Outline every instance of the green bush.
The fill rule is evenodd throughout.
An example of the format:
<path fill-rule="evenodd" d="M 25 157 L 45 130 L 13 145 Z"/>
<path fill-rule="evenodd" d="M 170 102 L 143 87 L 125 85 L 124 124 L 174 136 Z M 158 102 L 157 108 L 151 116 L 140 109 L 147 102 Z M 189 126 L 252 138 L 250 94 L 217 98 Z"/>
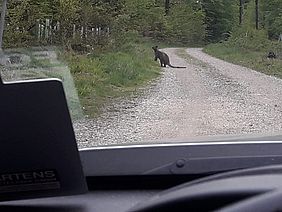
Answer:
<path fill-rule="evenodd" d="M 231 36 L 227 42 L 225 42 L 226 44 L 227 45 L 244 49 L 252 51 L 259 51 L 271 48 L 271 42 L 268 38 L 267 31 L 265 30 L 257 30 L 251 27 L 241 27 L 234 30 L 234 31 Z"/>

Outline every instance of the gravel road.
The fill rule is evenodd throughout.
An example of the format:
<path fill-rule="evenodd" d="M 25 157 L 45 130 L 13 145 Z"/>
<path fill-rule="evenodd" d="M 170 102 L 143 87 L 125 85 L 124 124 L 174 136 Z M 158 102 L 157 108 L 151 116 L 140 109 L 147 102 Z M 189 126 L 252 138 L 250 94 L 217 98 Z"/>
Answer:
<path fill-rule="evenodd" d="M 106 107 L 101 115 L 94 120 L 86 119 L 75 121 L 74 126 L 78 144 L 80 148 L 102 145 L 141 143 L 150 143 L 162 142 L 162 140 L 187 138 L 201 136 L 240 134 L 276 133 L 282 131 L 282 80 L 236 65 L 231 64 L 207 55 L 197 48 L 183 50 L 173 48 L 163 49 L 170 57 L 171 63 L 178 66 L 184 66 L 188 68 L 182 69 L 164 68 L 160 78 L 126 98 L 117 99 Z"/>

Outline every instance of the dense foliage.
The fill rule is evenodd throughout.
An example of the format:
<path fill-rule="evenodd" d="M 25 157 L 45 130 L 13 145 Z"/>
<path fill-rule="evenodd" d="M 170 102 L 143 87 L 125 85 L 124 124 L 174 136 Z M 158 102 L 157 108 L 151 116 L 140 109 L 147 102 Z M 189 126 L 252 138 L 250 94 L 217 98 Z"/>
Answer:
<path fill-rule="evenodd" d="M 119 46 L 127 39 L 128 34 L 136 33 L 145 37 L 150 37 L 156 40 L 193 45 L 199 45 L 209 42 L 217 42 L 227 39 L 230 34 L 241 30 L 248 31 L 255 26 L 255 2 L 258 2 L 259 28 L 265 30 L 269 38 L 273 39 L 277 39 L 282 32 L 282 0 L 171 0 L 167 1 L 163 0 L 20 0 L 8 0 L 8 13 L 6 19 L 5 42 L 5 46 L 9 47 L 42 44 L 68 45 L 72 43 L 82 43 L 101 48 L 105 48 Z M 243 26 L 239 26 L 239 3 L 243 1 L 243 22 Z"/>
<path fill-rule="evenodd" d="M 206 41 L 217 41 L 224 37 L 224 33 L 230 32 L 232 28 L 236 23 L 236 10 L 237 4 L 232 0 L 225 1 L 223 0 L 169 0 L 168 10 L 166 15 L 165 0 L 20 0 L 8 0 L 8 13 L 6 18 L 5 39 L 5 47 L 11 47 L 43 44 L 62 45 L 67 46 L 72 43 L 83 43 L 104 48 L 118 46 L 123 43 L 129 33 L 135 32 L 145 37 L 150 37 L 162 41 L 194 45 L 198 45 L 202 44 Z"/>
<path fill-rule="evenodd" d="M 278 42 L 279 37 L 282 36 L 282 0 L 245 0 L 241 25 L 234 26 L 230 34 L 231 35 L 226 41 L 215 44 L 211 44 L 205 47 L 205 51 L 210 54 L 219 58 L 260 71 L 266 74 L 273 75 L 282 79 L 282 41 Z M 275 59 L 268 58 L 269 52 L 273 52 L 275 55 Z"/>
<path fill-rule="evenodd" d="M 262 19 L 261 26 L 267 30 L 270 38 L 275 38 L 276 40 L 281 33 L 282 35 L 282 1 L 280 0 L 263 0 L 261 3 L 261 21 Z"/>
<path fill-rule="evenodd" d="M 278 0 L 261 0 L 257 1 L 253 0 L 250 0 L 245 3 L 244 7 L 243 20 L 242 24 L 235 26 L 231 32 L 231 36 L 225 44 L 225 45 L 248 50 L 255 51 L 275 51 L 279 51 L 280 45 L 277 45 L 277 41 L 279 37 L 282 33 L 282 2 Z M 256 2 L 258 3 L 256 8 Z"/>

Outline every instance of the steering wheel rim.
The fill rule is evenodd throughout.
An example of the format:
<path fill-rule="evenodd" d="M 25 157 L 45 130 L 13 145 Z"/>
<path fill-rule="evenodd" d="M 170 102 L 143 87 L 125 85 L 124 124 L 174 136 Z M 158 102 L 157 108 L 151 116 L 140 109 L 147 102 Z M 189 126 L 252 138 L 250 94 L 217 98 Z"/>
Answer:
<path fill-rule="evenodd" d="M 240 202 L 230 205 L 219 210 L 217 211 L 224 212 L 239 212 L 237 211 L 244 212 L 248 212 L 252 211 L 261 212 L 272 212 L 277 211 L 281 208 L 282 204 L 281 199 L 282 201 L 282 190 L 278 190 L 276 191 L 272 191 L 264 194 L 258 195 Z"/>
<path fill-rule="evenodd" d="M 261 200 L 261 205 L 267 204 L 268 211 L 275 211 L 271 209 L 279 206 L 279 198 L 282 198 L 282 181 L 281 183 L 282 167 L 280 164 L 275 166 L 271 166 L 256 168 L 240 170 L 230 172 L 216 175 L 180 185 L 162 192 L 144 203 L 133 207 L 130 211 L 140 212 L 149 211 L 154 211 L 159 210 L 164 211 L 165 207 L 170 207 L 177 204 L 182 204 L 184 203 L 193 205 L 195 202 L 199 204 L 204 204 L 205 207 L 206 202 L 213 203 L 216 199 L 223 199 L 221 201 L 222 205 L 218 205 L 217 209 L 222 208 L 220 211 L 226 212 L 233 211 L 258 211 L 256 207 Z M 193 192 L 202 187 L 201 192 Z M 269 207 L 269 203 L 271 203 L 273 202 L 273 207 Z M 267 210 L 259 210 L 263 212 Z M 204 190 L 205 185 L 207 189 Z M 171 207 L 169 211 L 173 210 Z M 265 208 L 261 206 L 260 208 Z"/>

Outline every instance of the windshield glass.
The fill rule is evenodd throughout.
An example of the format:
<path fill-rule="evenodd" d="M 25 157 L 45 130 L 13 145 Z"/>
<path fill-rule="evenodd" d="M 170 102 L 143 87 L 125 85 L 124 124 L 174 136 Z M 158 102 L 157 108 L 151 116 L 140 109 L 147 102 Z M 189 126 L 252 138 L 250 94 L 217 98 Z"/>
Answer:
<path fill-rule="evenodd" d="M 210 136 L 243 135 L 271 135 L 281 133 L 282 125 L 282 1 L 278 0 L 1 0 L 0 44 L 2 48 L 0 54 L 1 76 L 5 82 L 11 81 L 46 78 L 58 78 L 62 80 L 79 148 L 109 145 L 153 144 L 158 143 L 187 142 L 199 137 L 214 139 Z"/>

